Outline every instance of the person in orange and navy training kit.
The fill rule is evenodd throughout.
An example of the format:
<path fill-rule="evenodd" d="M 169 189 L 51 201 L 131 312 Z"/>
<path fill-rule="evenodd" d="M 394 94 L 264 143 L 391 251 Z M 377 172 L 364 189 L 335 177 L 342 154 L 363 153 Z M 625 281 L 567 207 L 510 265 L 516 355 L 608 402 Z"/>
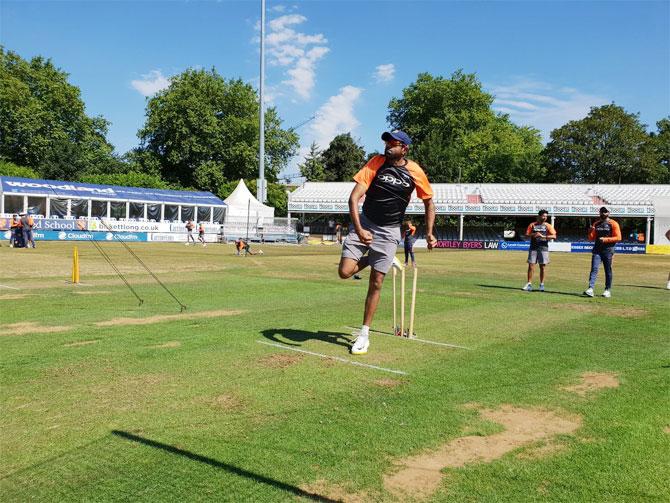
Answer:
<path fill-rule="evenodd" d="M 522 289 L 526 291 L 532 291 L 532 280 L 534 272 L 534 265 L 537 263 L 540 267 L 540 283 L 539 290 L 544 293 L 545 266 L 550 263 L 549 254 L 549 241 L 556 238 L 556 232 L 552 225 L 547 223 L 548 211 L 543 209 L 539 211 L 536 221 L 531 223 L 526 230 L 526 234 L 531 240 L 528 257 L 527 283 Z"/>
<path fill-rule="evenodd" d="M 187 239 L 186 246 L 190 246 L 191 240 L 195 246 L 196 243 L 192 233 L 195 226 L 193 222 L 189 219 L 186 223 L 185 227 L 187 231 Z"/>
<path fill-rule="evenodd" d="M 408 220 L 404 231 L 404 250 L 405 258 L 404 265 L 407 266 L 408 264 L 408 257 L 409 259 L 411 256 L 412 266 L 416 268 L 416 263 L 414 254 L 413 247 L 415 240 L 416 227 L 412 225 L 411 220 Z"/>
<path fill-rule="evenodd" d="M 206 247 L 205 236 L 205 228 L 203 223 L 202 222 L 199 224 L 198 233 L 199 234 L 198 241 L 202 242 L 203 247 Z"/>
<path fill-rule="evenodd" d="M 22 212 L 20 221 L 22 229 L 24 245 L 27 248 L 35 248 L 35 243 L 32 230 L 34 225 L 34 221 L 32 216 Z"/>
<path fill-rule="evenodd" d="M 426 241 L 429 249 L 438 243 L 433 234 L 435 211 L 432 188 L 424 171 L 418 164 L 406 158 L 412 140 L 406 133 L 397 130 L 383 133 L 381 138 L 385 143 L 384 155 L 376 155 L 353 177 L 356 183 L 349 197 L 349 211 L 352 224 L 344 242 L 338 272 L 341 279 L 348 279 L 370 265 L 371 269 L 361 329 L 351 349 L 351 354 L 360 355 L 367 353 L 369 346 L 369 328 L 376 312 L 384 279 L 396 261 L 397 248 L 402 239 L 401 226 L 413 192 L 424 202 L 426 223 Z M 365 195 L 362 214 L 359 211 L 359 203 Z"/>
<path fill-rule="evenodd" d="M 595 242 L 592 252 L 592 261 L 588 289 L 584 291 L 584 295 L 594 297 L 594 288 L 601 262 L 605 269 L 606 282 L 605 289 L 602 296 L 607 298 L 611 297 L 611 291 L 613 275 L 612 272 L 612 264 L 615 244 L 622 240 L 620 228 L 617 222 L 609 218 L 610 212 L 606 207 L 600 208 L 600 219 L 594 222 L 589 231 L 589 240 Z"/>
<path fill-rule="evenodd" d="M 10 218 L 10 240 L 9 247 L 18 247 L 19 243 L 22 239 L 18 240 L 18 235 L 21 231 L 19 215 L 15 214 Z"/>

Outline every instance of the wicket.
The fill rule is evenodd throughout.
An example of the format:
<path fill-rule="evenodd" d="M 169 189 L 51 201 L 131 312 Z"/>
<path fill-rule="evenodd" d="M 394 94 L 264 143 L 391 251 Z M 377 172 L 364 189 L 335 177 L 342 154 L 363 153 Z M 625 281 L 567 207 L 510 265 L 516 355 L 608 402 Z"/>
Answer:
<path fill-rule="evenodd" d="M 405 319 L 405 312 L 406 268 L 401 269 L 400 290 L 400 326 L 397 322 L 397 270 L 394 266 L 393 271 L 393 328 L 395 336 L 402 336 L 410 338 L 415 337 L 414 328 L 416 297 L 417 280 L 418 276 L 418 268 L 413 267 L 412 290 L 410 308 L 409 326 L 406 330 Z"/>

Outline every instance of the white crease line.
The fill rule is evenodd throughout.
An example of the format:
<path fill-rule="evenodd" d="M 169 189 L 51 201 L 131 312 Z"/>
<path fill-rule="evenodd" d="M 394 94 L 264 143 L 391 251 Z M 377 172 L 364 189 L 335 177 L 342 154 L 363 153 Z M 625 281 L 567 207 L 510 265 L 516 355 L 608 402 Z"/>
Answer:
<path fill-rule="evenodd" d="M 19 290 L 19 288 L 9 286 L 5 285 L 0 285 L 0 288 L 4 288 L 16 290 Z"/>
<path fill-rule="evenodd" d="M 470 350 L 470 348 L 462 346 L 445 343 L 428 340 L 421 339 L 414 337 L 411 338 L 395 336 L 394 334 L 385 332 L 380 330 L 370 329 L 369 331 L 376 334 L 412 341 L 420 342 L 422 343 L 442 346 L 446 347 Z M 358 328 L 347 326 L 345 328 L 354 330 L 358 330 Z"/>
<path fill-rule="evenodd" d="M 258 343 L 293 351 L 303 353 L 328 359 L 330 359 L 354 365 L 388 372 L 401 375 L 407 375 L 407 373 L 403 371 L 385 368 L 350 360 L 344 358 L 317 353 L 292 347 L 277 343 L 272 343 L 264 341 L 255 341 Z"/>

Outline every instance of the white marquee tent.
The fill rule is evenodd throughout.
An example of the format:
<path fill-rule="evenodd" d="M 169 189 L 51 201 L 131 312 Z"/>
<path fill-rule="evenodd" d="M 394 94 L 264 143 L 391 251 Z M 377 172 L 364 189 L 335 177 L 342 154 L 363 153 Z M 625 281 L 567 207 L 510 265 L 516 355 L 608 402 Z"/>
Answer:
<path fill-rule="evenodd" d="M 263 204 L 254 197 L 247 187 L 243 179 L 241 179 L 238 185 L 235 189 L 224 201 L 226 208 L 225 222 L 237 222 L 246 221 L 247 217 L 253 222 L 257 222 L 259 219 L 271 221 L 274 217 L 274 208 Z"/>

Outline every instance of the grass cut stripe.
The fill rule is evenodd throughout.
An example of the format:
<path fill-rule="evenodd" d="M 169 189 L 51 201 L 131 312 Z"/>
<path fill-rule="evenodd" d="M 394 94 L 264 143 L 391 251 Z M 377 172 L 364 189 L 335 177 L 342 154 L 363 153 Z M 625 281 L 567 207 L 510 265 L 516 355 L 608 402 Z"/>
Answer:
<path fill-rule="evenodd" d="M 339 357 L 309 351 L 290 347 L 281 344 L 262 341 L 255 341 L 261 344 L 277 347 L 283 349 L 320 357 L 322 358 L 334 360 L 354 365 L 383 371 L 401 375 L 408 375 L 406 372 L 377 366 L 354 361 Z"/>

